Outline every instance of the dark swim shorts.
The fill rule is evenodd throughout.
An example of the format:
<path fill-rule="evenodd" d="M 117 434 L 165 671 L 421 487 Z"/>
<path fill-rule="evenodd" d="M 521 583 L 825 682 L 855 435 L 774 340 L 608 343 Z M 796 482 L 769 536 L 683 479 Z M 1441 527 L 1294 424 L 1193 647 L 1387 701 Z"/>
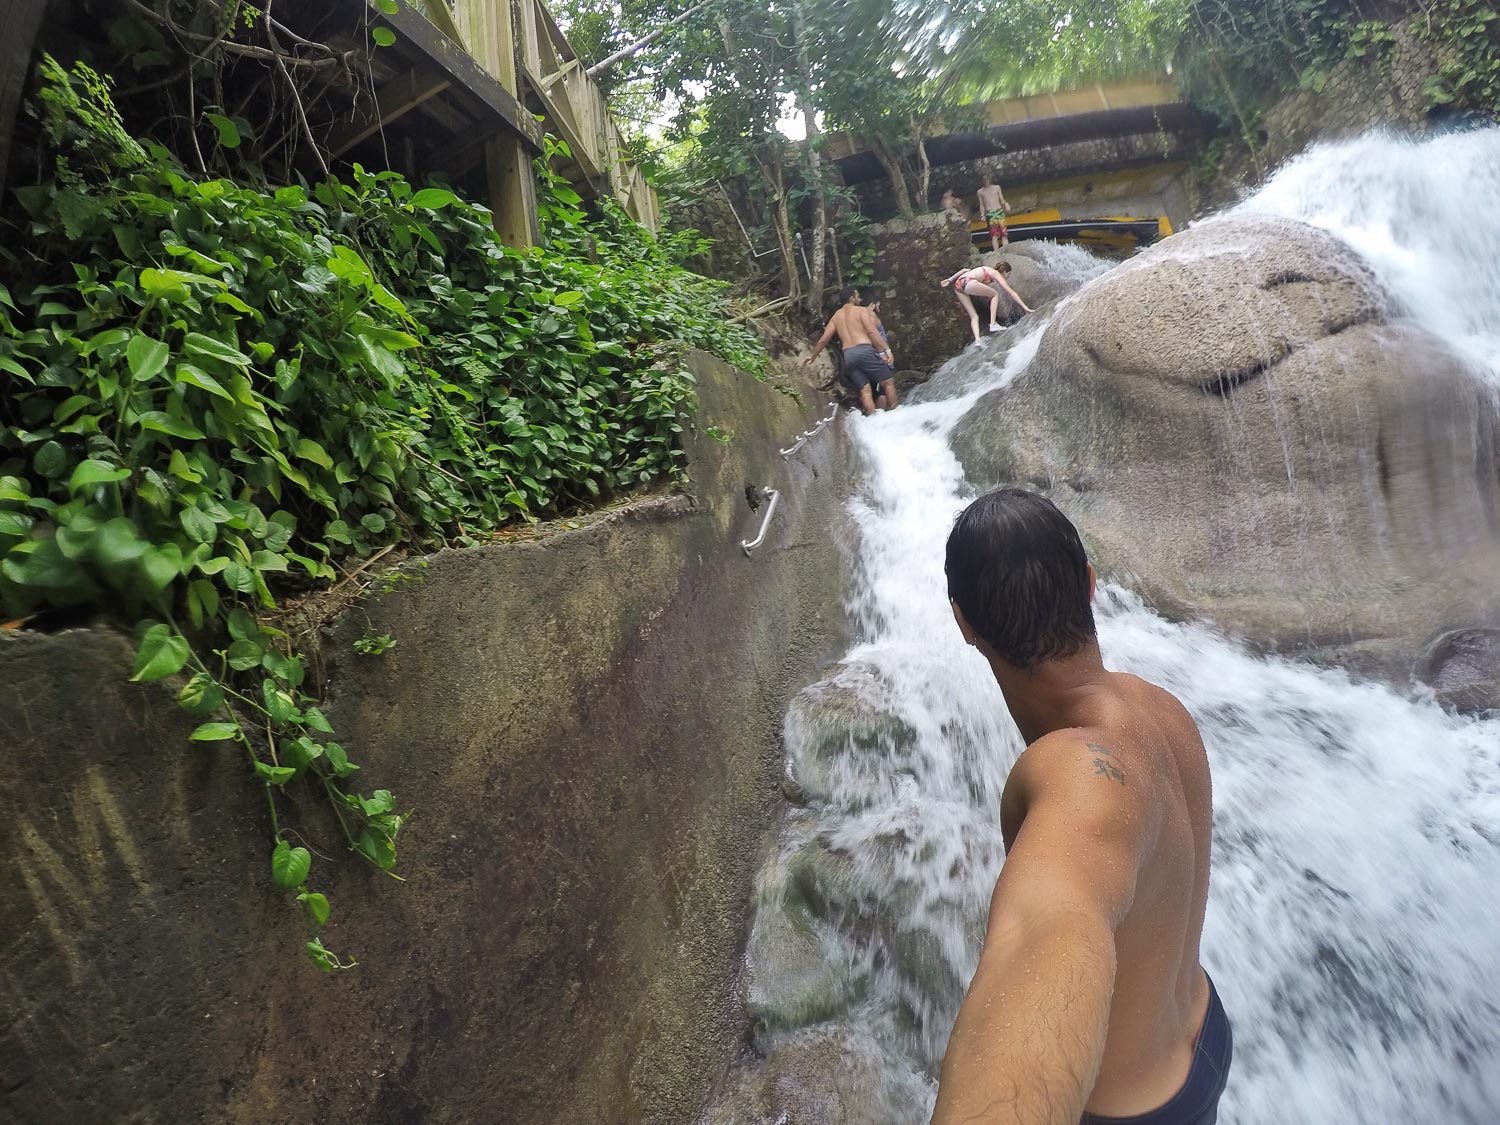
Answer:
<path fill-rule="evenodd" d="M 1211 978 L 1209 978 L 1210 998 L 1203 1025 L 1200 1030 L 1188 1076 L 1182 1088 L 1165 1104 L 1147 1114 L 1125 1117 L 1112 1117 L 1084 1114 L 1079 1125 L 1216 1125 L 1218 1114 L 1218 1102 L 1226 1084 L 1232 1057 L 1232 1029 Z"/>
<path fill-rule="evenodd" d="M 871 344 L 859 344 L 844 350 L 842 376 L 846 384 L 857 394 L 866 385 L 870 386 L 873 393 L 879 394 L 879 383 L 893 377 L 892 369 L 877 353 Z"/>

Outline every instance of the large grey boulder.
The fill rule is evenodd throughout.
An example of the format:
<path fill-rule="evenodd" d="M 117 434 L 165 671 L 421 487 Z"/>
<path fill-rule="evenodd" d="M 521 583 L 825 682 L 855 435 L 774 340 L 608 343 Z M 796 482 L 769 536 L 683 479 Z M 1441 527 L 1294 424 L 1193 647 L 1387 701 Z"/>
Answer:
<path fill-rule="evenodd" d="M 1479 372 L 1440 339 L 1407 318 L 1358 257 L 1335 237 L 1305 224 L 1265 216 L 1210 221 L 1174 237 L 1090 283 L 1059 308 L 1025 374 L 981 400 L 954 433 L 953 446 L 977 488 L 1017 482 L 1046 490 L 1078 524 L 1103 572 L 1119 575 L 1171 616 L 1207 617 L 1263 646 L 1333 657 L 1359 670 L 1400 677 L 1430 640 L 1445 631 L 1500 623 L 1500 464 L 1495 393 Z"/>

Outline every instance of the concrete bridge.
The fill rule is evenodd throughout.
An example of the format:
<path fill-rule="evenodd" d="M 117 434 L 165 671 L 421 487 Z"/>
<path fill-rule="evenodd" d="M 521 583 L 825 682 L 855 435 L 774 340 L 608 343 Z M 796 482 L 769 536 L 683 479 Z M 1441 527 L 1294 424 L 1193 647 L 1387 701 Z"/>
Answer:
<path fill-rule="evenodd" d="M 1144 80 L 1087 86 L 1049 94 L 993 101 L 983 106 L 984 125 L 977 129 L 946 131 L 941 128 L 925 145 L 933 169 L 928 199 L 915 201 L 918 208 L 937 211 L 942 193 L 950 188 L 972 207 L 982 173 L 992 171 L 1016 211 L 1057 210 L 1064 219 L 1110 214 L 1166 215 L 1178 227 L 1191 217 L 1181 174 L 1202 143 L 1205 124 L 1192 107 L 1180 101 L 1175 86 L 1166 81 Z M 831 134 L 826 149 L 848 185 L 854 188 L 865 216 L 880 223 L 898 212 L 885 170 L 875 156 L 846 134 Z"/>

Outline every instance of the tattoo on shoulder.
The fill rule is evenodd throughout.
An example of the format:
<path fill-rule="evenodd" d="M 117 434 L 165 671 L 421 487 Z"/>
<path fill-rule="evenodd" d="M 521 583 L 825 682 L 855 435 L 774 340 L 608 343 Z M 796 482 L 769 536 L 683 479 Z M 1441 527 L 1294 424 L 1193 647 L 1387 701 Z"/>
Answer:
<path fill-rule="evenodd" d="M 1124 771 L 1115 764 L 1113 752 L 1103 745 L 1091 742 L 1086 742 L 1086 747 L 1094 756 L 1092 764 L 1093 770 L 1096 775 L 1115 781 L 1122 786 L 1126 784 Z"/>

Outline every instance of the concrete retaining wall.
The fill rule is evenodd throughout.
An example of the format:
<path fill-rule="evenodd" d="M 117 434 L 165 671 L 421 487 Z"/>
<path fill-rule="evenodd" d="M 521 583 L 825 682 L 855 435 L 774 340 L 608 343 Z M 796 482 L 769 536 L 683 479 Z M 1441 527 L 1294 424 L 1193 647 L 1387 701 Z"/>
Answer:
<path fill-rule="evenodd" d="M 317 852 L 314 881 L 334 905 L 327 944 L 360 960 L 353 972 L 324 977 L 303 957 L 296 905 L 270 885 L 266 805 L 230 750 L 185 741 L 195 721 L 177 712 L 171 685 L 128 686 L 129 641 L 103 629 L 0 639 L 0 1006 L 0 1119 L 19 1122 L 691 1122 L 743 1032 L 734 997 L 751 878 L 775 808 L 785 701 L 843 648 L 843 436 L 835 425 L 785 463 L 776 452 L 811 414 L 765 386 L 706 359 L 700 368 L 700 422 L 734 430 L 731 442 L 689 438 L 692 487 L 532 541 L 442 553 L 403 568 L 416 579 L 345 614 L 328 633 L 332 722 L 362 768 L 361 789 L 390 788 L 414 815 L 401 836 L 400 883 L 347 856 L 312 792 L 282 816 Z M 746 484 L 781 487 L 783 498 L 763 551 L 747 560 L 738 546 L 759 524 L 746 499 Z M 379 658 L 355 655 L 351 644 L 369 631 L 391 634 L 397 645 Z"/>

